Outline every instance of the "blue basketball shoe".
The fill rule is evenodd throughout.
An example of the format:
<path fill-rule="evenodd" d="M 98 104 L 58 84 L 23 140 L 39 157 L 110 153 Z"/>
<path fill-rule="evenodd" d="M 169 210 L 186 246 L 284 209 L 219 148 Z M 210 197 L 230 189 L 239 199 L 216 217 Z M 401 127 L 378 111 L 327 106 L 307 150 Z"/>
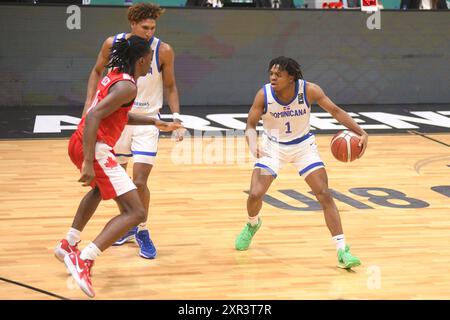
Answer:
<path fill-rule="evenodd" d="M 113 246 L 120 246 L 127 242 L 133 241 L 135 238 L 135 233 L 136 235 L 138 228 L 136 227 L 131 228 L 126 234 L 114 243 Z"/>
<path fill-rule="evenodd" d="M 149 230 L 145 229 L 136 232 L 135 240 L 139 247 L 140 248 L 139 253 L 140 256 L 147 259 L 154 259 L 156 256 L 156 249 L 150 237 Z"/>

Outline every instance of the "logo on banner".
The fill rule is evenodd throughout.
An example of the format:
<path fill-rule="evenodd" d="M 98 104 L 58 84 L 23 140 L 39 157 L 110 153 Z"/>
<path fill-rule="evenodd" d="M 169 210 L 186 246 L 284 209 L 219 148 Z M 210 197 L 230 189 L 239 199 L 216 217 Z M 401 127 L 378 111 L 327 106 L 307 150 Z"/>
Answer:
<path fill-rule="evenodd" d="M 377 0 L 361 0 L 361 11 L 368 11 L 373 12 L 378 11 L 378 5 Z"/>

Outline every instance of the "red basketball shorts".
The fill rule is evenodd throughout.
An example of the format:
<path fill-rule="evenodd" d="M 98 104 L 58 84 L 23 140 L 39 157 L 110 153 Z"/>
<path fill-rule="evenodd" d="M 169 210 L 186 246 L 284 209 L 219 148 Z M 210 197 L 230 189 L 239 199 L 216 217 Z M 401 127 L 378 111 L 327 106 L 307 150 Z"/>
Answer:
<path fill-rule="evenodd" d="M 91 185 L 93 187 L 98 186 L 103 200 L 113 199 L 134 189 L 136 189 L 136 187 L 124 169 L 117 163 L 115 155 L 111 152 L 113 148 L 106 144 L 97 141 L 95 147 L 95 158 L 93 163 L 94 165 L 95 177 Z M 75 133 L 69 141 L 68 152 L 71 160 L 81 172 L 83 160 L 83 148 L 82 141 Z"/>

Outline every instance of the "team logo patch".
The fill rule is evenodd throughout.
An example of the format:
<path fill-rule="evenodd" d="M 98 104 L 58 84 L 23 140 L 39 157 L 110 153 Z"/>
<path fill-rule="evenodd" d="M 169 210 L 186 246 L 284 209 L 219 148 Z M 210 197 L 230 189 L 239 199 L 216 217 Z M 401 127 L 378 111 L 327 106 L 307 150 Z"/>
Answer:
<path fill-rule="evenodd" d="M 298 96 L 298 102 L 299 104 L 303 104 L 304 102 L 304 97 L 303 93 L 299 93 Z"/>
<path fill-rule="evenodd" d="M 118 165 L 116 161 L 113 158 L 109 157 L 108 156 L 106 163 L 105 162 L 105 167 L 109 168 L 113 168 L 117 166 Z"/>

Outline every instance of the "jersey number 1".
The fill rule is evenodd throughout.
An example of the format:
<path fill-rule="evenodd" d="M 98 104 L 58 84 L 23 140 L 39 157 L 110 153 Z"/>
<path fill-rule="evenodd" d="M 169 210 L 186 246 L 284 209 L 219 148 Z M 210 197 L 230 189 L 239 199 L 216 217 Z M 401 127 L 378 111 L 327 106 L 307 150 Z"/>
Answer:
<path fill-rule="evenodd" d="M 286 125 L 287 129 L 285 133 L 290 134 L 288 133 L 292 133 L 290 126 L 290 122 L 288 122 L 284 125 Z"/>

